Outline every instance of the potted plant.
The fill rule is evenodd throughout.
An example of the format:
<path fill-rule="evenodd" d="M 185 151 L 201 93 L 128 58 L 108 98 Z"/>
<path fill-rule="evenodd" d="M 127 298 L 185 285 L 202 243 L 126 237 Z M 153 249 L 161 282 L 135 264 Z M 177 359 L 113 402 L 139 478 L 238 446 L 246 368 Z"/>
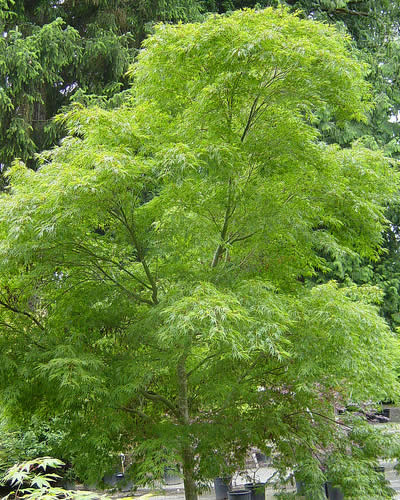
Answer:
<path fill-rule="evenodd" d="M 299 496 L 306 496 L 308 499 L 308 495 L 312 493 L 313 497 L 311 498 L 320 499 L 325 499 L 327 496 L 326 488 L 326 484 L 323 480 L 324 476 L 320 474 L 323 473 L 320 469 L 317 474 L 312 474 L 310 470 L 299 469 L 294 472 L 294 477 L 296 485 L 296 491 Z"/>

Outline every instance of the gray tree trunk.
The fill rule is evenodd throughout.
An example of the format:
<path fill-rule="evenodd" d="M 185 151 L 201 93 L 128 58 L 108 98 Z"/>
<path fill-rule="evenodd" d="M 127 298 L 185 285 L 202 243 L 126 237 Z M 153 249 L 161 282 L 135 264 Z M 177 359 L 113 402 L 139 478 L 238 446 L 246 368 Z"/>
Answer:
<path fill-rule="evenodd" d="M 195 457 L 193 448 L 189 442 L 185 441 L 182 446 L 181 452 L 182 456 L 183 473 L 185 494 L 185 500 L 198 500 L 197 488 L 194 477 L 195 463 Z M 179 407 L 182 424 L 186 427 L 190 425 L 188 395 L 188 380 L 185 363 L 188 353 L 186 349 L 178 362 L 177 373 L 180 388 L 179 401 Z"/>
<path fill-rule="evenodd" d="M 194 468 L 195 464 L 194 455 L 192 447 L 189 445 L 184 447 L 182 451 L 183 467 L 184 484 L 185 494 L 185 500 L 198 500 L 197 487 L 194 478 Z"/>

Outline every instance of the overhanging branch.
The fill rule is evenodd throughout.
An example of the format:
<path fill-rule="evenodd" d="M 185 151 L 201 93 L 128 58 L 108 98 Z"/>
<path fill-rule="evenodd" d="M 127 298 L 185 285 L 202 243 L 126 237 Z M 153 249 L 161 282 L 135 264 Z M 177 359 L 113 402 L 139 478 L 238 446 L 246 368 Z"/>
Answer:
<path fill-rule="evenodd" d="M 23 315 L 27 317 L 39 327 L 40 329 L 44 331 L 45 329 L 43 325 L 30 313 L 26 311 L 22 311 L 9 304 L 5 302 L 0 300 L 0 305 L 1 305 L 7 309 L 17 314 L 19 314 Z"/>
<path fill-rule="evenodd" d="M 365 17 L 369 17 L 369 13 L 365 12 L 342 8 L 338 8 L 334 10 L 333 13 L 338 14 L 350 15 L 357 16 Z"/>

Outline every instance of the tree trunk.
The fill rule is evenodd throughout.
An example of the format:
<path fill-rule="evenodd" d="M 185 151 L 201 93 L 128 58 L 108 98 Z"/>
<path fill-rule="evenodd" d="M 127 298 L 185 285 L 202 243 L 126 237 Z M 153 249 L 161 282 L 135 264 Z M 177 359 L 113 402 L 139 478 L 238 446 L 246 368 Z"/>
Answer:
<path fill-rule="evenodd" d="M 184 482 L 185 496 L 185 500 L 198 500 L 197 487 L 194 478 L 194 467 L 195 463 L 193 450 L 190 445 L 185 445 L 182 450 L 183 470 Z"/>
<path fill-rule="evenodd" d="M 198 500 L 197 489 L 194 477 L 195 459 L 193 447 L 188 440 L 189 435 L 185 432 L 183 437 L 184 441 L 181 448 L 185 495 L 185 500 Z M 179 408 L 182 424 L 188 431 L 188 426 L 190 425 L 188 395 L 188 379 L 185 365 L 188 353 L 188 349 L 187 347 L 178 362 L 177 372 L 179 388 Z"/>

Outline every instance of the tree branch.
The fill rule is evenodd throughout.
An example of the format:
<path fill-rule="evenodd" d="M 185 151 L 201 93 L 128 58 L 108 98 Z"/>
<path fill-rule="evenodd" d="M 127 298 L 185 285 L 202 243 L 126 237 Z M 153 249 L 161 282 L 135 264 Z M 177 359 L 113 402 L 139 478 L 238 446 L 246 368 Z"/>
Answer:
<path fill-rule="evenodd" d="M 114 210 L 110 210 L 110 213 L 120 221 L 127 229 L 137 253 L 138 260 L 142 265 L 146 275 L 150 283 L 152 291 L 152 296 L 153 304 L 155 305 L 159 303 L 157 296 L 158 292 L 157 286 L 155 281 L 146 262 L 143 250 L 137 239 L 136 233 L 133 228 L 129 223 L 123 209 L 120 205 L 118 208 L 120 215 Z"/>
<path fill-rule="evenodd" d="M 188 372 L 187 375 L 188 378 L 197 370 L 202 366 L 209 360 L 221 354 L 221 352 L 218 352 L 206 357 L 202 361 L 198 363 L 198 365 Z"/>
<path fill-rule="evenodd" d="M 151 401 L 163 403 L 167 408 L 171 410 L 174 415 L 178 418 L 180 418 L 179 412 L 178 411 L 176 407 L 168 399 L 161 395 L 150 392 L 148 392 L 144 390 L 140 390 L 140 394 L 141 394 L 147 399 Z"/>
<path fill-rule="evenodd" d="M 26 311 L 22 311 L 10 305 L 5 302 L 0 300 L 0 305 L 1 305 L 7 309 L 15 313 L 24 315 L 30 319 L 43 331 L 45 330 L 44 326 L 30 313 Z"/>
<path fill-rule="evenodd" d="M 119 287 L 126 293 L 137 301 L 143 303 L 145 303 L 149 305 L 154 305 L 153 302 L 147 299 L 143 298 L 139 295 L 131 291 L 124 286 L 104 270 L 99 264 L 95 263 L 91 264 L 96 268 L 108 279 L 114 283 Z"/>
<path fill-rule="evenodd" d="M 68 293 L 75 288 L 80 286 L 81 284 L 93 281 L 91 278 L 86 278 L 75 283 L 70 286 L 62 291 L 61 293 L 55 296 L 52 300 L 48 302 L 43 305 L 44 309 L 48 309 L 52 304 L 56 303 L 58 299 L 59 299 L 64 295 Z"/>
<path fill-rule="evenodd" d="M 210 215 L 210 220 L 212 220 L 212 221 L 218 230 L 219 228 L 219 227 L 215 217 L 209 209 L 207 209 L 207 211 Z"/>
<path fill-rule="evenodd" d="M 21 330 L 15 327 L 4 321 L 0 321 L 0 326 L 3 326 L 7 328 L 20 333 L 24 333 L 23 330 Z"/>
<path fill-rule="evenodd" d="M 80 248 L 85 252 L 94 257 L 105 262 L 108 262 L 114 265 L 119 269 L 127 274 L 133 279 L 140 283 L 141 285 L 150 290 L 152 290 L 152 287 L 150 286 L 127 269 L 121 264 L 118 262 L 114 260 L 101 255 L 96 254 L 95 252 L 87 247 L 86 247 L 80 243 L 75 243 L 75 245 L 79 248 Z"/>
<path fill-rule="evenodd" d="M 177 368 L 177 374 L 179 390 L 178 395 L 178 399 L 180 418 L 181 422 L 185 425 L 188 425 L 190 421 L 189 409 L 188 390 L 188 375 L 186 371 L 186 362 L 188 355 L 188 346 L 186 346 L 178 361 Z"/>
<path fill-rule="evenodd" d="M 245 240 L 251 237 L 255 234 L 261 230 L 256 230 L 249 234 L 241 237 L 237 237 L 233 239 L 232 240 L 228 239 L 227 243 L 232 244 L 236 242 Z"/>
<path fill-rule="evenodd" d="M 325 415 L 319 413 L 315 411 L 312 411 L 310 410 L 311 413 L 327 420 L 335 424 L 335 425 L 339 425 L 351 430 L 352 428 L 352 427 L 344 423 L 331 418 Z"/>
<path fill-rule="evenodd" d="M 46 350 L 46 348 L 37 342 L 27 335 L 27 332 L 26 332 L 15 327 L 4 321 L 0 321 L 0 326 L 3 326 L 10 329 L 11 330 L 17 332 L 21 334 L 27 339 L 27 343 L 31 343 L 42 350 Z"/>
<path fill-rule="evenodd" d="M 357 11 L 349 9 L 342 8 L 338 8 L 333 11 L 334 14 L 341 14 L 357 16 L 365 17 L 369 17 L 369 13 L 365 12 Z"/>
<path fill-rule="evenodd" d="M 243 132 L 241 138 L 241 142 L 243 142 L 247 134 L 254 123 L 257 116 L 262 107 L 267 104 L 267 98 L 264 96 L 262 103 L 258 105 L 260 94 L 256 96 L 250 109 L 250 112 Z M 274 72 L 272 77 L 264 83 L 261 83 L 261 88 L 264 90 L 268 88 L 276 81 L 284 79 L 289 72 L 289 70 L 278 73 L 278 69 L 274 67 Z"/>
<path fill-rule="evenodd" d="M 283 205 L 284 205 L 293 199 L 296 195 L 296 193 L 293 193 L 289 195 L 283 203 Z"/>
<path fill-rule="evenodd" d="M 115 409 L 124 411 L 128 413 L 132 413 L 140 417 L 149 422 L 154 423 L 154 420 L 149 416 L 140 410 L 132 408 L 124 407 L 119 407 L 115 408 Z"/>
<path fill-rule="evenodd" d="M 241 137 L 241 142 L 244 142 L 244 140 L 252 124 L 252 121 L 255 114 L 255 112 L 259 98 L 259 96 L 256 96 L 252 105 L 250 111 L 244 130 Z"/>
<path fill-rule="evenodd" d="M 235 210 L 235 206 L 232 206 L 232 178 L 229 179 L 228 195 L 228 199 L 224 217 L 223 228 L 222 226 L 220 237 L 221 241 L 225 243 L 224 239 L 225 240 L 228 228 L 229 220 L 233 215 Z M 211 266 L 213 268 L 217 266 L 219 259 L 222 254 L 224 250 L 224 244 L 219 244 L 214 254 Z"/>

